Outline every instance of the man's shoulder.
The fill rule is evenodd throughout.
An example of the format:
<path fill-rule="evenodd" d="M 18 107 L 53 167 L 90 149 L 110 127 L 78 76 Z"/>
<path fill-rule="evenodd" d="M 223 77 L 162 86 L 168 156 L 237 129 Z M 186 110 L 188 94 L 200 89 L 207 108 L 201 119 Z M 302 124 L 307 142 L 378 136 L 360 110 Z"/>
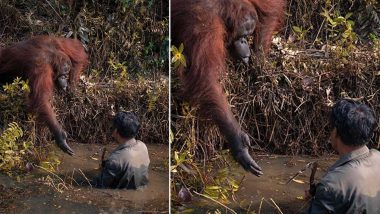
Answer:
<path fill-rule="evenodd" d="M 148 151 L 147 147 L 145 143 L 139 140 L 137 140 L 139 146 L 145 150 Z"/>
<path fill-rule="evenodd" d="M 380 160 L 380 151 L 379 151 L 375 149 L 370 149 L 370 157 L 375 160 L 377 161 Z M 379 163 L 380 164 L 379 162 L 376 163 Z"/>
<path fill-rule="evenodd" d="M 354 167 L 349 164 L 345 164 L 345 165 L 340 166 L 333 169 L 330 169 L 323 177 L 320 182 L 321 183 L 327 188 L 334 190 L 340 190 L 346 186 L 351 186 L 351 183 L 353 183 L 357 181 L 358 172 L 358 168 Z"/>
<path fill-rule="evenodd" d="M 138 143 L 139 144 L 146 146 L 146 144 L 140 140 L 136 140 Z"/>
<path fill-rule="evenodd" d="M 380 153 L 379 151 L 375 149 L 370 149 L 368 155 L 353 159 L 339 166 L 332 169 L 328 172 L 333 174 L 335 173 L 339 174 L 346 173 L 355 173 L 362 168 L 372 167 L 376 167 L 375 168 L 380 166 Z"/>
<path fill-rule="evenodd" d="M 112 158 L 120 159 L 120 157 L 125 158 L 139 154 L 143 154 L 148 153 L 148 150 L 146 144 L 139 140 L 136 140 L 136 144 L 130 147 L 125 147 L 116 151 L 115 151 L 110 155 L 114 157 Z"/>
<path fill-rule="evenodd" d="M 380 152 L 376 150 L 370 150 L 370 155 L 364 158 L 351 160 L 345 164 L 329 170 L 321 180 L 321 184 L 322 183 L 330 188 L 335 189 L 339 189 L 347 187 L 354 187 L 362 183 L 358 181 L 374 180 L 370 179 L 376 174 L 380 176 Z"/>

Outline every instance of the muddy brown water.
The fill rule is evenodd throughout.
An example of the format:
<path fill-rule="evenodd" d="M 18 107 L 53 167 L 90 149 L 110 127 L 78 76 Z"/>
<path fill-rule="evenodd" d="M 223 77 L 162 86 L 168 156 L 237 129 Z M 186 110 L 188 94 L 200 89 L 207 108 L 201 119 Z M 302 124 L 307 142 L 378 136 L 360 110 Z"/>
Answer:
<path fill-rule="evenodd" d="M 236 179 L 242 179 L 240 187 L 235 196 L 236 200 L 227 206 L 238 213 L 285 213 L 304 213 L 308 206 L 309 202 L 304 199 L 304 192 L 309 186 L 309 177 L 311 172 L 310 168 L 301 174 L 288 184 L 286 184 L 288 180 L 300 170 L 308 163 L 317 160 L 319 165 L 315 177 L 317 182 L 331 165 L 337 160 L 337 156 L 332 156 L 320 158 L 315 158 L 303 156 L 288 156 L 266 155 L 262 155 L 255 158 L 260 166 L 263 168 L 264 176 L 257 177 L 241 170 L 243 176 Z M 209 212 L 214 213 L 217 209 L 223 213 L 231 213 L 227 209 L 208 199 L 195 197 L 193 201 L 180 206 L 175 207 L 176 211 L 199 213 L 204 213 Z"/>
<path fill-rule="evenodd" d="M 13 178 L 0 174 L 0 213 L 31 213 L 35 214 L 42 213 L 133 213 L 167 213 L 169 200 L 168 195 L 169 176 L 168 173 L 168 149 L 166 145 L 147 144 L 151 162 L 149 174 L 149 183 L 147 187 L 142 190 L 122 190 L 100 189 L 93 188 L 87 184 L 86 178 L 91 178 L 99 173 L 98 169 L 101 150 L 104 146 L 97 145 L 71 144 L 76 154 L 72 157 L 58 152 L 61 163 L 57 175 L 53 175 L 43 170 L 36 169 L 24 177 L 18 182 Z M 109 152 L 118 146 L 113 144 L 105 146 Z M 65 180 L 64 187 L 58 176 Z M 53 181 L 45 179 L 49 175 Z M 62 193 L 58 192 L 57 189 L 63 189 Z"/>

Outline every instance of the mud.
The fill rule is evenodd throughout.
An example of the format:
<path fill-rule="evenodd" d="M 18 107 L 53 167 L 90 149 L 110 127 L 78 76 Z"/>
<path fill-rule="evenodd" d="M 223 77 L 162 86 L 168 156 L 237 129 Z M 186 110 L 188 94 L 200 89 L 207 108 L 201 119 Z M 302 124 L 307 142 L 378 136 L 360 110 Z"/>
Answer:
<path fill-rule="evenodd" d="M 147 187 L 142 190 L 122 190 L 100 189 L 93 188 L 89 185 L 87 180 L 100 173 L 98 169 L 101 157 L 100 156 L 103 146 L 97 145 L 71 144 L 76 154 L 74 157 L 59 153 L 59 157 L 61 161 L 58 171 L 53 174 L 44 170 L 36 169 L 29 174 L 21 178 L 19 183 L 16 179 L 0 174 L 0 213 L 31 213 L 35 214 L 40 213 L 168 213 L 168 208 L 168 151 L 167 145 L 159 145 L 147 144 L 151 161 L 149 176 L 150 181 Z M 106 145 L 107 151 L 111 151 L 118 145 Z"/>
<path fill-rule="evenodd" d="M 242 170 L 243 178 L 239 189 L 235 195 L 235 200 L 227 206 L 238 213 L 289 213 L 303 213 L 308 207 L 309 201 L 304 199 L 304 191 L 309 188 L 309 179 L 311 171 L 309 168 L 303 173 L 298 176 L 294 180 L 287 184 L 287 181 L 309 162 L 318 161 L 319 166 L 316 173 L 315 178 L 317 182 L 332 164 L 337 160 L 337 156 L 333 156 L 320 158 L 316 158 L 300 156 L 284 156 L 262 155 L 255 158 L 263 169 L 264 175 L 260 177 L 255 176 Z M 223 213 L 231 213 L 225 208 L 208 199 L 196 197 L 193 202 L 180 207 L 174 208 L 179 211 L 187 211 L 195 213 L 200 213 L 213 212 L 217 209 Z"/>

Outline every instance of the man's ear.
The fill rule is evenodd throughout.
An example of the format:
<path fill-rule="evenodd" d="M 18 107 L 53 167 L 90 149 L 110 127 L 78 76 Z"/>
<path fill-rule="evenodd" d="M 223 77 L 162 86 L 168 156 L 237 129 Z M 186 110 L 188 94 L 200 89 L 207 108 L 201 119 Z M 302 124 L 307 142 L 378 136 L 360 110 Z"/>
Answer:
<path fill-rule="evenodd" d="M 341 139 L 337 131 L 337 130 L 336 126 L 333 131 L 335 132 L 333 133 L 335 138 L 337 138 L 335 139 L 341 141 Z"/>
<path fill-rule="evenodd" d="M 119 135 L 116 128 L 114 129 L 113 129 L 112 133 L 112 137 L 116 139 L 117 137 L 118 139 L 118 135 Z"/>
<path fill-rule="evenodd" d="M 337 129 L 338 128 L 334 127 L 331 133 L 330 138 L 330 142 L 333 148 L 336 149 L 337 145 L 338 142 L 341 141 L 341 140 L 337 132 Z"/>

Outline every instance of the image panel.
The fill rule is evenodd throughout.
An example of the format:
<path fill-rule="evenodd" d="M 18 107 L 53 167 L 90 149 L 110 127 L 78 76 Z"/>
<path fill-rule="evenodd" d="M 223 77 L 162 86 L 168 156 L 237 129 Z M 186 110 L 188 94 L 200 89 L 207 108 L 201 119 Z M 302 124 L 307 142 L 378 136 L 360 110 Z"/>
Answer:
<path fill-rule="evenodd" d="M 354 207 L 365 207 L 366 212 L 378 213 L 380 190 L 371 186 L 379 186 L 375 182 L 377 173 L 366 173 L 379 168 L 376 160 L 379 156 L 379 133 L 374 122 L 379 120 L 371 112 L 379 112 L 378 85 L 380 24 L 377 18 L 380 14 L 378 1 L 325 1 L 239 0 L 233 1 L 171 0 L 170 18 L 171 38 L 171 123 L 170 127 L 171 155 L 171 213 L 302 213 L 306 212 L 327 213 L 329 203 L 337 213 L 364 212 Z M 346 170 L 344 176 L 356 179 L 342 181 L 348 189 L 332 186 L 325 187 L 331 167 L 348 157 L 354 157 L 349 164 L 354 164 L 361 152 L 372 157 L 364 160 L 356 171 Z M 354 190 L 357 201 L 349 203 L 333 198 Z M 325 198 L 327 202 L 321 207 L 314 206 Z M 340 118 L 331 120 L 334 111 Z M 367 174 L 359 178 L 349 173 L 357 174 Z M 370 162 L 369 169 L 365 169 L 365 161 Z M 338 204 L 344 204 L 345 209 L 340 209 Z"/>
<path fill-rule="evenodd" d="M 23 1 L 4 0 L 0 4 L 0 213 L 168 213 L 169 207 L 169 76 L 169 1 L 126 1 L 122 0 L 100 1 Z"/>

